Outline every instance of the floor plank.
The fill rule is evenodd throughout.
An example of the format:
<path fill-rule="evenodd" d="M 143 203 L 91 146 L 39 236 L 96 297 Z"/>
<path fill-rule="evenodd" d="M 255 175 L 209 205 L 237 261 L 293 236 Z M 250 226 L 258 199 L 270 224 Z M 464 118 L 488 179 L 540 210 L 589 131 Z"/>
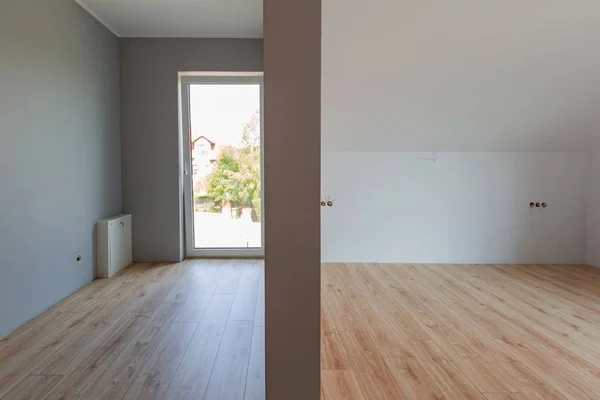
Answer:
<path fill-rule="evenodd" d="M 436 344 L 432 342 L 428 342 L 412 341 L 408 346 L 424 369 L 434 380 L 444 395 L 450 399 L 481 399 L 483 396 L 463 373 L 453 364 Z"/>
<path fill-rule="evenodd" d="M 417 358 L 399 358 L 385 359 L 389 368 L 407 399 L 422 400 L 438 400 L 447 399 L 442 393 L 434 381 L 416 359 Z"/>
<path fill-rule="evenodd" d="M 73 313 L 61 312 L 53 312 L 49 311 L 44 313 L 31 321 L 16 331 L 4 338 L 0 350 L 0 365 L 6 362 L 15 356 L 25 351 L 25 350 L 41 340 L 52 331 L 63 324 L 68 319 L 72 317 Z"/>
<path fill-rule="evenodd" d="M 162 400 L 165 396 L 166 392 L 193 335 L 196 329 L 198 324 L 194 323 L 174 323 L 162 339 L 140 372 L 124 398 L 131 400 L 139 400 L 143 399 Z"/>
<path fill-rule="evenodd" d="M 260 271 L 260 278 L 259 276 L 260 283 L 257 294 L 257 298 L 256 302 L 254 320 L 254 325 L 258 327 L 265 327 L 265 298 L 264 275 L 264 268 L 261 268 Z"/>
<path fill-rule="evenodd" d="M 528 398 L 519 393 L 485 393 L 485 399 L 488 400 L 528 400 Z"/>
<path fill-rule="evenodd" d="M 322 268 L 322 398 L 326 400 L 349 399 L 395 399 L 575 400 L 596 399 L 600 389 L 600 271 L 584 266 L 380 264 L 324 264 Z M 192 260 L 175 264 L 134 264 L 111 279 L 94 281 L 0 341 L 0 399 L 115 399 L 132 398 L 264 400 L 265 387 L 264 362 L 264 269 L 262 261 L 226 260 Z"/>
<path fill-rule="evenodd" d="M 327 303 L 330 314 L 337 328 L 341 332 L 349 332 L 357 330 L 364 330 L 364 328 L 354 309 L 344 293 L 340 285 L 334 277 L 330 276 L 329 277 L 326 272 L 322 274 L 322 289 L 325 301 Z"/>
<path fill-rule="evenodd" d="M 97 312 L 101 311 L 102 305 L 96 304 L 83 314 L 75 313 L 57 328 L 53 330 L 46 335 L 42 339 L 23 351 L 17 354 L 0 367 L 0 399 L 4 396 L 39 365 L 65 344 L 77 336 L 79 332 L 94 320 Z"/>
<path fill-rule="evenodd" d="M 204 398 L 206 400 L 218 399 L 227 400 L 243 399 L 245 389 L 253 327 L 252 321 L 228 321 L 214 366 Z"/>
<path fill-rule="evenodd" d="M 200 322 L 207 307 L 224 272 L 224 268 L 219 268 L 219 266 L 212 266 L 206 268 L 200 281 L 188 298 L 175 320 L 175 322 Z"/>
<path fill-rule="evenodd" d="M 242 273 L 244 269 L 239 261 L 235 260 L 227 260 L 222 262 L 227 267 L 223 269 L 223 274 L 215 290 L 214 294 L 236 294 L 241 280 Z"/>
<path fill-rule="evenodd" d="M 353 332 L 341 332 L 342 340 L 356 376 L 359 384 L 366 399 L 381 400 L 400 400 L 404 398 L 400 388 L 396 384 L 393 376 L 384 360 L 378 352 L 372 340 L 366 332 L 362 331 L 355 331 Z M 325 391 L 327 395 L 327 387 Z"/>
<path fill-rule="evenodd" d="M 233 295 L 215 295 L 208 306 L 206 312 L 202 318 L 195 333 L 190 342 L 186 352 L 169 386 L 165 399 L 190 400 L 203 399 L 206 390 L 225 328 L 227 319 L 234 297 Z"/>
<path fill-rule="evenodd" d="M 18 400 L 41 400 L 47 392 L 53 388 L 63 377 L 59 376 L 32 375 L 27 377 L 23 380 L 10 392 L 3 399 Z"/>
<path fill-rule="evenodd" d="M 258 293 L 260 282 L 260 268 L 257 266 L 249 265 L 241 272 L 240 282 L 236 293 L 234 302 L 230 311 L 229 320 L 234 321 L 253 321 L 255 316 Z"/>
<path fill-rule="evenodd" d="M 244 400 L 265 400 L 265 394 L 265 327 L 254 327 L 252 341 L 249 364 L 248 369 L 246 386 Z"/>
<path fill-rule="evenodd" d="M 139 329 L 147 323 L 148 315 L 130 313 L 115 325 L 115 329 L 110 331 L 104 336 L 94 338 L 83 351 L 77 354 L 76 359 L 71 362 L 65 371 L 63 379 L 43 399 L 57 399 L 82 398 L 120 354 Z"/>
<path fill-rule="evenodd" d="M 558 391 L 524 366 L 518 362 L 512 362 L 510 363 L 494 363 L 493 367 L 501 379 L 511 383 L 518 391 L 523 394 L 529 399 L 565 400 L 566 398 Z"/>
<path fill-rule="evenodd" d="M 359 386 L 354 371 L 350 370 L 346 371 L 333 371 L 330 370 L 322 372 L 322 376 L 325 400 L 364 400 L 365 398 L 360 387 Z"/>
<path fill-rule="evenodd" d="M 146 365 L 157 345 L 162 341 L 164 336 L 170 331 L 173 320 L 181 308 L 182 304 L 164 302 L 150 314 L 145 322 L 131 339 L 122 349 L 109 368 L 105 369 L 101 375 L 95 377 L 94 382 L 86 393 L 86 397 L 93 398 L 103 398 L 120 399 L 125 395 L 141 371 Z"/>
<path fill-rule="evenodd" d="M 339 333 L 335 332 L 322 332 L 321 337 L 321 370 L 351 370 L 352 366 L 350 362 Z"/>

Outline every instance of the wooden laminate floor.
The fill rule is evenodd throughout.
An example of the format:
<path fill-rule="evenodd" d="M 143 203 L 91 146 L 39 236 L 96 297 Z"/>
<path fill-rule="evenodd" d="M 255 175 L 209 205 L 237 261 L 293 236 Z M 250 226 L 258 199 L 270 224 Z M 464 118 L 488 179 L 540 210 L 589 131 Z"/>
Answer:
<path fill-rule="evenodd" d="M 600 270 L 582 266 L 448 265 L 414 265 L 339 264 L 322 266 L 322 395 L 326 400 L 341 399 L 471 399 L 504 400 L 600 399 Z"/>
<path fill-rule="evenodd" d="M 326 400 L 351 399 L 482 399 L 487 400 L 600 399 L 600 270 L 581 266 L 544 266 L 329 264 L 322 267 L 322 398 Z M 137 264 L 109 280 L 97 280 L 0 341 L 0 399 L 240 399 L 264 400 L 264 273 L 262 261 L 197 261 L 168 265 Z"/>
<path fill-rule="evenodd" d="M 264 400 L 264 273 L 262 261 L 188 261 L 180 264 L 162 265 L 137 264 L 123 271 L 114 278 L 95 281 L 25 325 L 0 342 L 0 399 L 186 399 L 195 400 L 231 399 Z"/>

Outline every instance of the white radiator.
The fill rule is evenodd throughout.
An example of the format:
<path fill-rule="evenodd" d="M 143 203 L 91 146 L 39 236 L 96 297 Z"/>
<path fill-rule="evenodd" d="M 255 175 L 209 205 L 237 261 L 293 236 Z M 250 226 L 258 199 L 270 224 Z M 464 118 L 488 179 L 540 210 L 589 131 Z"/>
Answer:
<path fill-rule="evenodd" d="M 97 222 L 97 259 L 98 277 L 109 278 L 132 263 L 132 240 L 131 215 L 122 215 Z"/>

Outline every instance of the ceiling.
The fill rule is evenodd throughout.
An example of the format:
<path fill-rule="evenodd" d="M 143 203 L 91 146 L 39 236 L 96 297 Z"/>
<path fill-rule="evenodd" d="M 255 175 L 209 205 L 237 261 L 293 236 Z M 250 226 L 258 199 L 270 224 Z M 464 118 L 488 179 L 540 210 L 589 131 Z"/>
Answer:
<path fill-rule="evenodd" d="M 597 0 L 513 0 L 491 1 L 465 0 L 444 1 L 402 0 L 370 0 L 367 7 L 364 0 L 323 0 L 322 103 L 322 148 L 332 151 L 557 151 L 587 149 L 600 138 L 600 4 Z"/>
<path fill-rule="evenodd" d="M 323 148 L 332 151 L 510 151 L 581 150 L 600 143 L 600 8 L 598 0 L 507 0 L 490 2 L 474 0 L 435 1 L 408 0 L 323 0 L 322 105 Z M 262 0 L 75 0 L 120 37 L 223 37 L 250 38 L 263 37 Z"/>
<path fill-rule="evenodd" d="M 119 37 L 204 37 L 227 38 L 262 38 L 263 26 L 263 7 L 262 0 L 74 0 Z"/>

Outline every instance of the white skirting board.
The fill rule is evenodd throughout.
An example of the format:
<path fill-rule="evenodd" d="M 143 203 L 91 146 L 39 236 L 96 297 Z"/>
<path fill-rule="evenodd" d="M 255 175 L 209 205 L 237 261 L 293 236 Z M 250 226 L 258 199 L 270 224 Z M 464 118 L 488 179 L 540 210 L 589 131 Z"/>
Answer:
<path fill-rule="evenodd" d="M 132 263 L 132 233 L 131 216 L 126 214 L 99 221 L 97 224 L 97 261 L 98 277 L 109 278 Z"/>

